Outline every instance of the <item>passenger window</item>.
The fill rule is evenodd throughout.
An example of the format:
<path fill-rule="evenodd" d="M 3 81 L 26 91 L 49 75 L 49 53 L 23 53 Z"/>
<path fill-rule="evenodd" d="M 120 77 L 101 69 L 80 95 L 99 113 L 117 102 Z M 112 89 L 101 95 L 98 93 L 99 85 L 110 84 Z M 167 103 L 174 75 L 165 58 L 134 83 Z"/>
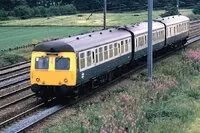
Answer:
<path fill-rule="evenodd" d="M 109 45 L 109 58 L 112 58 L 113 56 L 113 45 L 111 45 L 113 44 Z"/>
<path fill-rule="evenodd" d="M 81 53 L 80 56 L 80 67 L 81 69 L 85 68 L 85 53 Z"/>
<path fill-rule="evenodd" d="M 125 40 L 125 43 L 128 44 L 128 40 Z"/>
<path fill-rule="evenodd" d="M 147 43 L 147 36 L 145 34 L 145 46 Z"/>
<path fill-rule="evenodd" d="M 176 30 L 174 26 L 174 35 L 176 32 Z"/>
<path fill-rule="evenodd" d="M 170 37 L 172 34 L 172 28 L 170 28 Z"/>
<path fill-rule="evenodd" d="M 114 56 L 117 56 L 118 54 L 118 50 L 117 43 L 115 43 L 114 46 Z"/>
<path fill-rule="evenodd" d="M 99 62 L 98 57 L 98 49 L 95 49 L 96 61 L 97 64 Z"/>
<path fill-rule="evenodd" d="M 136 39 L 136 47 L 138 47 L 138 42 L 136 37 L 135 41 Z"/>
<path fill-rule="evenodd" d="M 108 46 L 104 46 L 104 60 L 107 60 L 108 58 Z"/>
<path fill-rule="evenodd" d="M 178 28 L 178 24 L 176 27 L 177 32 L 179 32 Z"/>
<path fill-rule="evenodd" d="M 128 52 L 128 44 L 129 43 L 125 44 L 125 52 Z"/>
<path fill-rule="evenodd" d="M 88 51 L 87 54 L 87 67 L 91 66 L 92 64 L 92 60 L 91 51 Z"/>
<path fill-rule="evenodd" d="M 92 51 L 92 64 L 95 64 L 95 51 Z"/>
<path fill-rule="evenodd" d="M 103 48 L 101 48 L 103 47 L 99 48 L 99 62 L 103 61 Z"/>
<path fill-rule="evenodd" d="M 121 52 L 123 55 L 124 51 L 124 43 L 121 43 Z"/>
<path fill-rule="evenodd" d="M 120 55 L 121 51 L 121 45 L 122 44 L 118 43 L 118 52 Z"/>

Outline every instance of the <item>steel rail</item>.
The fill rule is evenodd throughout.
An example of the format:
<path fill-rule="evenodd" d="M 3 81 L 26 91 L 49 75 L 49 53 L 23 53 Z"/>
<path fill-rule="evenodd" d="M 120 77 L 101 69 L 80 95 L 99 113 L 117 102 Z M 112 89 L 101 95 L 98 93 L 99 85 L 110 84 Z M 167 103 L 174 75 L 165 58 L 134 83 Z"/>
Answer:
<path fill-rule="evenodd" d="M 38 109 L 44 105 L 44 103 L 42 103 L 36 106 L 21 113 L 7 120 L 0 123 L 0 127 L 2 127 L 8 124 L 21 117 L 26 115 L 27 113 L 31 113 L 30 112 Z"/>
<path fill-rule="evenodd" d="M 16 74 L 12 76 L 9 76 L 5 78 L 0 78 L 0 82 L 1 82 L 12 79 L 13 78 L 15 78 L 23 75 L 26 74 L 30 73 L 30 71 L 28 70 L 26 71 L 25 71 L 21 73 Z"/>
<path fill-rule="evenodd" d="M 0 90 L 3 89 L 4 89 L 11 86 L 16 84 L 19 83 L 26 81 L 28 81 L 30 78 L 29 73 L 22 75 L 18 77 L 12 78 L 14 79 L 7 80 L 3 82 L 0 83 Z"/>
<path fill-rule="evenodd" d="M 37 94 L 33 93 L 31 94 L 30 94 L 26 96 L 13 101 L 9 103 L 5 104 L 4 105 L 0 107 L 0 111 L 1 110 L 5 108 L 7 108 L 7 107 L 22 101 L 27 99 L 36 95 Z"/>
<path fill-rule="evenodd" d="M 0 68 L 0 72 L 1 71 L 15 67 L 20 66 L 31 62 L 29 61 L 23 61 L 25 62 L 20 62 L 15 64 L 4 67 Z"/>
<path fill-rule="evenodd" d="M 30 89 L 31 86 L 30 85 L 25 87 L 24 87 L 18 90 L 15 90 L 8 93 L 0 96 L 0 100 L 4 99 L 8 97 L 17 93 L 19 93 L 26 90 Z"/>

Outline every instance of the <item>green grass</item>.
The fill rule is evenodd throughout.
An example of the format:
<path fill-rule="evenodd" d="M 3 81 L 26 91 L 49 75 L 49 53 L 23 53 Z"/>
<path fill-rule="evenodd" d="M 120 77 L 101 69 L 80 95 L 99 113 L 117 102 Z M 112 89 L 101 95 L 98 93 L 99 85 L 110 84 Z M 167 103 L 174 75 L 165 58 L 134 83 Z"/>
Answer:
<path fill-rule="evenodd" d="M 97 97 L 94 103 L 80 103 L 74 109 L 76 113 L 64 119 L 55 125 L 43 130 L 44 133 L 57 132 L 97 132 L 105 130 L 109 132 L 116 132 L 126 129 L 130 132 L 133 130 L 138 133 L 144 132 L 157 133 L 186 133 L 188 132 L 193 133 L 199 130 L 200 108 L 200 86 L 195 83 L 199 83 L 200 77 L 200 73 L 185 57 L 185 52 L 183 51 L 154 65 L 154 77 L 153 86 L 148 86 L 148 84 L 145 80 L 146 76 L 146 71 L 144 71 L 140 74 L 131 76 L 132 86 L 124 88 L 117 85 L 109 90 L 106 94 L 102 95 L 100 99 Z M 199 43 L 189 47 L 187 49 L 200 50 Z"/>
<path fill-rule="evenodd" d="M 72 35 L 83 33 L 91 30 L 95 28 L 87 27 L 0 27 L 0 34 L 1 32 L 0 41 L 0 50 L 2 49 L 6 49 L 15 47 L 17 46 L 31 44 L 32 42 L 32 40 L 36 40 L 40 41 L 45 40 L 46 37 L 48 39 L 58 37 L 60 38 L 65 37 Z"/>
<path fill-rule="evenodd" d="M 49 25 L 54 26 L 102 26 L 103 24 L 103 13 L 93 13 L 89 20 L 86 19 L 90 16 L 90 13 L 81 13 L 76 15 L 62 16 L 58 16 L 46 18 L 38 18 L 22 20 L 16 20 L 4 21 L 0 21 L 0 25 L 9 26 L 39 26 L 37 25 L 44 26 L 44 25 L 51 26 Z M 142 11 L 140 12 L 134 12 L 114 13 L 108 13 L 107 16 L 107 25 L 110 26 L 118 26 L 128 24 L 134 24 L 138 22 L 146 21 L 148 17 L 147 16 L 147 11 Z M 163 11 L 165 10 L 155 10 L 153 13 L 153 18 L 159 18 L 159 15 L 165 12 Z M 185 15 L 192 14 L 192 13 L 191 9 L 181 9 L 180 12 Z"/>

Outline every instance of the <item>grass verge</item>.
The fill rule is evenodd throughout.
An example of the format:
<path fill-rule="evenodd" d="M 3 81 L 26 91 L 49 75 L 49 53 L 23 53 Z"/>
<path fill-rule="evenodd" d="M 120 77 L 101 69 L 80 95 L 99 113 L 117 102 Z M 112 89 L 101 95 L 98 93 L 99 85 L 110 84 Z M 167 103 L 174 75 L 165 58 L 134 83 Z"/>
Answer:
<path fill-rule="evenodd" d="M 130 80 L 128 87 L 124 86 L 121 82 L 114 87 L 110 89 L 100 96 L 100 98 L 96 97 L 92 102 L 81 103 L 76 106 L 76 113 L 68 118 L 61 121 L 54 126 L 43 130 L 44 133 L 55 132 L 106 132 L 148 132 L 158 133 L 181 132 L 179 133 L 196 131 L 199 121 L 196 117 L 200 118 L 199 112 L 200 108 L 199 99 L 200 101 L 200 87 L 199 83 L 200 79 L 200 72 L 198 68 L 200 65 L 194 58 L 190 58 L 186 53 L 190 50 L 196 51 L 200 50 L 199 42 L 190 47 L 185 51 L 178 52 L 177 55 L 172 56 L 154 65 L 154 76 L 153 85 L 150 87 L 146 81 L 146 71 L 136 75 L 131 76 L 129 80 Z"/>

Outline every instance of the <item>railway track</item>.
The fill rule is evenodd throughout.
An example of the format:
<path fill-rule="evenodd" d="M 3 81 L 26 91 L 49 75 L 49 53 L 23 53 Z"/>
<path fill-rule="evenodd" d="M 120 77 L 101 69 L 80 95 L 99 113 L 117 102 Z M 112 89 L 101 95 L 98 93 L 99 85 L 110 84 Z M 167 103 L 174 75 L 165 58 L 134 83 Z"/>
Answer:
<path fill-rule="evenodd" d="M 24 96 L 12 101 L 2 105 L 1 107 L 0 105 L 0 110 L 1 110 L 10 106 L 19 102 L 27 99 L 36 95 L 33 93 L 30 94 L 25 96 Z M 30 85 L 29 87 L 25 87 L 19 90 L 13 91 L 9 93 L 2 96 L 0 96 L 0 100 L 5 99 L 9 98 L 8 97 L 16 95 L 17 93 L 21 93 L 22 92 L 30 89 Z"/>
<path fill-rule="evenodd" d="M 27 61 L 19 63 L 13 65 L 1 68 L 0 69 L 0 80 L 9 76 L 17 74 L 20 72 L 29 70 L 30 66 L 30 61 Z"/>
<path fill-rule="evenodd" d="M 18 123 L 15 123 L 9 127 L 4 129 L 3 131 L 6 132 L 19 132 L 24 130 L 25 129 L 38 122 L 55 113 L 62 109 L 72 105 L 85 98 L 91 95 L 93 95 L 93 91 L 92 93 L 86 96 L 84 96 L 78 100 L 74 100 L 70 102 L 67 104 L 60 104 L 50 107 L 43 109 L 41 108 L 44 107 L 44 103 L 39 104 L 34 107 L 27 110 L 1 123 L 0 122 L 0 127 L 4 127 L 6 126 L 12 122 L 16 121 Z M 188 45 L 196 41 L 200 40 L 200 34 L 199 30 L 200 26 L 200 21 L 190 22 L 191 25 L 190 28 L 193 31 L 190 31 L 190 39 L 186 45 Z M 125 78 L 129 75 L 134 72 L 134 73 L 139 71 L 146 67 L 146 64 L 145 64 L 135 68 L 131 71 L 127 73 L 112 81 L 109 85 L 112 84 L 123 78 Z M 158 61 L 172 54 L 173 53 L 168 53 L 154 60 L 154 61 Z M 30 116 L 25 119 L 20 121 L 17 120 L 22 117 L 26 116 L 28 115 Z M 36 110 L 41 110 L 31 115 L 30 114 Z M 103 91 L 102 88 L 106 88 L 103 86 L 108 86 L 108 85 L 104 85 L 102 86 L 101 87 L 101 91 Z M 7 95 L 7 96 L 15 94 L 16 92 L 13 91 L 12 94 Z M 29 81 L 29 75 L 26 75 L 28 78 Z M 1 101 L 1 97 L 3 97 L 2 95 L 0 98 Z M 96 93 L 95 91 L 94 93 Z"/>

